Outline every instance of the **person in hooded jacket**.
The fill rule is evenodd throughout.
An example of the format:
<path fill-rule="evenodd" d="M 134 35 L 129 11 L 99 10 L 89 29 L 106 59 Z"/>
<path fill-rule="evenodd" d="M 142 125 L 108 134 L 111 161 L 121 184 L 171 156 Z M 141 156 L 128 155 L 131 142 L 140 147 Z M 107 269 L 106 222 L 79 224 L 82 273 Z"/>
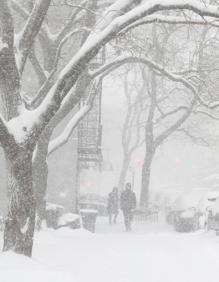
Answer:
<path fill-rule="evenodd" d="M 133 211 L 136 207 L 136 196 L 134 192 L 132 191 L 131 187 L 131 183 L 126 183 L 125 188 L 125 189 L 121 194 L 120 203 L 120 207 L 123 212 L 125 228 L 126 228 L 126 231 L 130 231 L 131 229 L 131 224 L 133 217 Z"/>

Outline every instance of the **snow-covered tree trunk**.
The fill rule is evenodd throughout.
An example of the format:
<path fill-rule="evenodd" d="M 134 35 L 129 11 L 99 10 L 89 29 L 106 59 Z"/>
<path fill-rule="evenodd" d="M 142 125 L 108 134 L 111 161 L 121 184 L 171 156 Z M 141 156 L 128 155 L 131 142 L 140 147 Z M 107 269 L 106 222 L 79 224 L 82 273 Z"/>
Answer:
<path fill-rule="evenodd" d="M 7 182 L 8 188 L 9 199 L 8 212 L 7 217 L 5 222 L 4 239 L 3 251 L 12 250 L 18 253 L 23 254 L 27 256 L 31 256 L 32 250 L 34 229 L 35 225 L 35 210 L 36 204 L 34 192 L 32 182 L 32 155 L 33 149 L 27 146 L 23 147 L 13 143 L 9 145 L 9 149 L 7 149 L 5 153 L 7 160 L 8 184 Z"/>
<path fill-rule="evenodd" d="M 50 139 L 52 131 L 48 127 L 41 135 L 37 145 L 33 160 L 33 177 L 34 189 L 36 197 L 36 203 L 37 221 L 37 225 L 38 229 L 40 229 L 42 220 L 45 219 L 46 197 L 47 188 L 48 170 L 47 156 L 48 152 L 48 146 Z"/>
<path fill-rule="evenodd" d="M 151 104 L 150 109 L 149 116 L 147 122 L 147 124 L 145 130 L 145 142 L 146 148 L 144 162 L 142 168 L 142 172 L 140 200 L 140 206 L 144 208 L 145 207 L 147 207 L 149 198 L 149 190 L 151 171 L 151 166 L 154 154 L 153 130 L 153 119 L 155 107 L 156 106 Z"/>
<path fill-rule="evenodd" d="M 140 201 L 140 205 L 142 208 L 147 207 L 149 198 L 149 188 L 150 184 L 151 166 L 153 158 L 153 153 L 152 149 L 147 149 L 146 155 L 144 161 L 144 163 L 142 167 L 142 181 L 141 186 Z"/>
<path fill-rule="evenodd" d="M 151 165 L 154 153 L 154 133 L 153 122 L 156 106 L 157 93 L 156 90 L 156 76 L 153 70 L 151 73 L 150 83 L 151 84 L 150 99 L 150 106 L 146 123 L 145 130 L 145 155 L 144 162 L 142 168 L 142 180 L 141 187 L 140 202 L 140 206 L 145 208 L 148 204 L 149 187 L 150 181 Z M 143 77 L 146 81 L 146 76 L 145 78 L 143 73 Z"/>
<path fill-rule="evenodd" d="M 37 227 L 38 231 L 41 227 L 41 222 L 45 219 L 46 205 L 46 195 L 47 189 L 48 169 L 48 165 L 46 159 L 47 158 L 43 156 L 38 158 L 34 165 L 33 170 L 33 174 L 34 188 L 36 199 L 36 203 L 37 223 Z"/>

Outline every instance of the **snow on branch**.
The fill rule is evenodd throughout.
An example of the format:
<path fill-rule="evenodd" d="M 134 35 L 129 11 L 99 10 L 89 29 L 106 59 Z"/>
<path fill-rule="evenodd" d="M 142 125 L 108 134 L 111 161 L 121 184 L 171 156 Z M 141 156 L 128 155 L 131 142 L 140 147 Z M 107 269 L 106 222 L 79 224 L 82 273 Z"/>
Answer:
<path fill-rule="evenodd" d="M 147 58 L 143 57 L 131 56 L 126 56 L 128 57 L 123 57 L 103 66 L 96 71 L 90 74 L 91 77 L 94 78 L 101 74 L 102 74 L 109 69 L 112 71 L 120 66 L 124 64 L 131 63 L 138 63 L 147 65 L 150 68 L 156 71 L 157 71 L 168 78 L 173 81 L 182 83 L 182 84 L 188 88 L 195 94 L 196 90 L 194 86 L 187 80 L 182 76 L 170 71 L 166 69 L 162 66 L 158 64 Z"/>
<path fill-rule="evenodd" d="M 210 5 L 204 5 L 197 1 L 187 1 L 183 0 L 181 1 L 177 0 L 159 1 L 158 0 L 148 1 L 144 4 L 140 5 L 140 1 L 135 1 L 134 3 L 130 0 L 124 1 L 121 0 L 116 2 L 108 9 L 109 13 L 105 15 L 105 21 L 101 20 L 96 26 L 95 30 L 90 34 L 88 38 L 80 49 L 61 72 L 56 82 L 50 90 L 43 101 L 37 109 L 41 122 L 40 122 L 42 129 L 46 121 L 47 122 L 52 118 L 58 110 L 62 101 L 70 90 L 75 84 L 81 74 L 88 64 L 95 56 L 101 48 L 104 45 L 114 38 L 122 29 L 135 22 L 141 18 L 155 13 L 159 11 L 175 9 L 176 10 L 180 9 L 193 11 L 203 17 L 205 16 L 219 18 L 219 12 L 216 6 Z M 179 76 L 173 75 L 163 69 L 162 72 L 176 81 L 182 82 L 192 91 L 196 93 L 193 85 L 181 77 Z M 121 5 L 122 9 L 113 11 L 112 7 L 117 4 Z M 202 99 L 196 95 L 201 102 Z M 136 4 L 137 8 L 132 8 Z"/>
<path fill-rule="evenodd" d="M 111 6 L 106 13 L 104 23 L 102 19 L 99 23 L 97 23 L 95 31 L 89 36 L 85 43 L 82 47 L 63 70 L 61 73 L 57 82 L 54 86 L 52 92 L 51 96 L 57 94 L 59 95 L 60 88 L 62 88 L 62 93 L 65 97 L 66 94 L 74 84 L 81 72 L 88 63 L 98 52 L 101 47 L 117 35 L 123 28 L 136 21 L 142 17 L 152 14 L 157 11 L 173 9 L 185 9 L 192 10 L 199 14 L 203 16 L 210 16 L 219 18 L 219 13 L 216 6 L 211 6 L 207 7 L 201 4 L 197 1 L 191 4 L 190 1 L 150 1 L 143 5 L 140 5 L 128 12 L 125 11 L 133 5 L 133 1 L 116 1 L 116 3 Z M 122 7 L 119 13 L 119 9 L 114 9 L 116 4 Z M 121 13 L 125 13 L 124 15 L 120 16 L 117 15 Z M 115 19 L 111 20 L 114 15 Z M 109 18 L 111 19 L 109 24 Z"/>
<path fill-rule="evenodd" d="M 97 92 L 97 89 L 100 82 L 101 84 L 101 80 L 100 80 L 97 85 L 93 85 L 91 89 L 87 99 L 86 99 L 85 103 L 83 103 L 81 107 L 78 111 L 79 112 L 75 113 L 71 120 L 69 121 L 67 125 L 64 129 L 62 133 L 60 135 L 50 142 L 48 150 L 48 156 L 50 155 L 59 148 L 63 145 L 67 143 L 73 132 L 75 128 L 78 124 L 83 118 L 91 109 L 93 105 L 93 102 Z"/>
<path fill-rule="evenodd" d="M 30 108 L 34 108 L 38 107 L 45 97 L 49 90 L 53 81 L 55 73 L 56 73 L 58 66 L 58 62 L 60 58 L 61 51 L 63 46 L 70 37 L 84 31 L 90 31 L 89 29 L 85 28 L 78 28 L 80 29 L 73 30 L 62 39 L 57 47 L 54 63 L 54 67 L 51 71 L 41 87 L 36 95 L 30 103 L 29 106 Z"/>
<path fill-rule="evenodd" d="M 33 8 L 21 33 L 19 34 L 18 51 L 20 53 L 17 58 L 17 62 L 20 73 L 24 72 L 23 71 L 26 60 L 32 46 L 34 42 L 34 40 L 38 33 L 42 25 L 44 19 L 47 13 L 51 0 L 36 0 L 34 4 Z"/>
<path fill-rule="evenodd" d="M 76 107 L 79 102 L 80 102 L 81 98 L 86 91 L 87 87 L 89 87 L 89 86 L 91 82 L 90 77 L 86 74 L 88 73 L 83 73 L 75 86 L 72 90 L 72 92 L 69 92 L 63 100 L 60 107 L 58 111 L 55 115 L 50 122 L 49 127 L 54 129 L 60 121 L 62 121 L 70 111 Z"/>
<path fill-rule="evenodd" d="M 126 21 L 135 22 L 139 19 L 153 14 L 160 11 L 171 10 L 188 10 L 192 11 L 197 14 L 202 18 L 204 17 L 219 18 L 219 11 L 217 6 L 211 5 L 206 5 L 196 0 L 191 1 L 189 0 L 151 0 L 144 3 L 146 4 L 139 5 L 131 11 L 123 16 L 121 20 L 122 22 Z"/>
<path fill-rule="evenodd" d="M 91 108 L 91 104 L 87 104 L 87 103 L 81 107 L 78 111 L 72 118 L 67 125 L 64 130 L 60 135 L 50 142 L 48 150 L 48 156 L 49 156 L 55 151 L 63 145 L 67 143 L 75 128 L 81 119 L 88 113 Z"/>
<path fill-rule="evenodd" d="M 142 2 L 142 0 L 135 0 L 137 1 L 129 0 L 117 0 L 116 2 L 111 5 L 110 6 L 106 11 L 99 21 L 98 21 L 97 25 L 99 29 L 102 29 L 109 25 L 112 21 L 113 20 L 117 17 L 127 13 L 130 10 Z"/>
<path fill-rule="evenodd" d="M 215 27 L 219 27 L 219 23 L 217 21 L 210 19 L 207 18 L 203 19 L 204 18 L 199 19 L 187 18 L 178 16 L 178 17 L 164 15 L 158 14 L 157 15 L 153 15 L 149 16 L 144 20 L 140 20 L 135 23 L 130 25 L 124 29 L 123 28 L 122 33 L 125 33 L 132 29 L 133 29 L 140 26 L 152 23 L 161 23 L 174 24 L 193 25 L 209 25 Z"/>
<path fill-rule="evenodd" d="M 175 82 L 179 82 L 192 92 L 197 98 L 200 104 L 211 109 L 213 109 L 219 106 L 219 101 L 212 102 L 206 101 L 201 97 L 198 95 L 198 91 L 194 85 L 193 86 L 192 82 L 180 75 L 174 72 L 172 72 L 166 69 L 162 66 L 158 64 L 147 58 L 131 56 L 126 56 L 128 57 L 123 57 L 118 59 L 103 66 L 96 71 L 91 73 L 90 74 L 91 78 L 94 78 L 100 75 L 104 76 L 104 73 L 108 74 L 110 72 L 123 65 L 123 64 L 132 63 L 138 63 L 147 65 L 150 68 L 165 76 L 169 79 Z"/>

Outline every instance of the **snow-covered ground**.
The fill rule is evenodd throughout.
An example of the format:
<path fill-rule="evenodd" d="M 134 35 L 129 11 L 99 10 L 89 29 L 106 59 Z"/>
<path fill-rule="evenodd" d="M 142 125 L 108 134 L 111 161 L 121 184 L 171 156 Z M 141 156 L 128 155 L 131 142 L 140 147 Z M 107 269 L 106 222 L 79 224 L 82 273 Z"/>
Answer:
<path fill-rule="evenodd" d="M 4 253 L 0 255 L 0 282 L 50 282 L 147 282 L 219 282 L 219 277 L 218 267 L 219 263 L 219 238 L 213 233 L 208 233 L 201 231 L 194 233 L 177 233 L 169 227 L 162 224 L 152 224 L 133 226 L 133 231 L 129 233 L 124 232 L 124 228 L 121 222 L 115 226 L 108 226 L 106 218 L 102 218 L 97 224 L 97 233 L 93 234 L 84 230 L 72 230 L 65 228 L 56 231 L 52 230 L 45 230 L 36 234 L 32 259 L 10 253 Z"/>

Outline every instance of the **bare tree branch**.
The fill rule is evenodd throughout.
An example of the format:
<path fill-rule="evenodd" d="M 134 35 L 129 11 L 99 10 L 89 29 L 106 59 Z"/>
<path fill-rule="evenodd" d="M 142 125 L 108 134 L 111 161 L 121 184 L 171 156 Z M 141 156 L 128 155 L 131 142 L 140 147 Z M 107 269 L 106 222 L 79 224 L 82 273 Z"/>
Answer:
<path fill-rule="evenodd" d="M 14 140 L 12 135 L 10 133 L 6 122 L 2 116 L 0 114 L 0 143 L 3 147 L 7 149 L 7 148 L 9 145 L 10 139 L 13 140 Z"/>
<path fill-rule="evenodd" d="M 64 37 L 71 31 L 73 25 L 74 25 L 82 18 L 78 18 L 79 13 L 85 8 L 86 7 L 84 7 L 87 2 L 87 0 L 85 0 L 80 3 L 80 6 L 73 7 L 76 8 L 72 13 L 68 22 L 67 23 L 57 35 L 55 41 L 60 42 L 61 42 Z"/>
<path fill-rule="evenodd" d="M 32 46 L 34 42 L 34 40 L 38 33 L 42 25 L 42 23 L 46 15 L 51 2 L 51 0 L 36 0 L 33 8 L 26 23 L 24 28 L 19 36 L 18 49 L 20 53 L 18 57 L 18 64 L 20 73 L 24 72 L 23 71 L 26 60 Z"/>
<path fill-rule="evenodd" d="M 219 120 L 219 117 L 216 116 L 203 110 L 196 110 L 191 113 L 196 115 L 199 114 L 204 115 L 210 118 L 211 119 L 215 120 Z"/>
<path fill-rule="evenodd" d="M 3 104 L 4 115 L 7 120 L 11 119 L 12 117 L 17 116 L 19 113 L 18 107 L 22 105 L 22 100 L 20 94 L 20 79 L 15 59 L 14 48 L 14 27 L 13 20 L 10 9 L 8 5 L 8 0 L 2 0 L 0 3 L 0 24 L 1 28 L 0 43 L 0 63 L 1 89 L 5 89 L 2 91 L 0 91 Z"/>
<path fill-rule="evenodd" d="M 203 138 L 201 137 L 197 137 L 193 135 L 187 130 L 184 128 L 179 128 L 175 131 L 178 132 L 185 134 L 187 136 L 195 143 L 199 141 L 201 141 L 204 145 L 209 147 L 210 146 L 208 142 Z"/>
<path fill-rule="evenodd" d="M 29 54 L 29 59 L 32 65 L 33 65 L 33 70 L 34 68 L 35 72 L 37 75 L 38 80 L 40 85 L 42 85 L 46 79 L 47 79 L 46 74 L 37 57 L 35 53 L 35 51 L 33 47 L 32 48 Z"/>
<path fill-rule="evenodd" d="M 155 120 L 155 124 L 158 123 L 166 118 L 179 112 L 183 110 L 184 111 L 188 110 L 188 107 L 184 106 L 181 106 L 171 111 L 167 112 L 166 113 L 162 112 L 161 117 L 160 117 Z"/>
<path fill-rule="evenodd" d="M 69 89 L 73 86 L 79 74 L 84 67 L 85 62 L 86 60 L 86 64 L 94 57 L 102 46 L 116 35 L 123 28 L 127 26 L 131 23 L 136 21 L 140 18 L 151 14 L 157 11 L 175 9 L 184 9 L 191 10 L 198 14 L 202 16 L 216 17 L 217 18 L 219 17 L 219 13 L 216 7 L 211 5 L 207 8 L 203 5 L 196 1 L 191 4 L 190 1 L 183 1 L 183 5 L 181 2 L 177 5 L 175 1 L 162 4 L 158 1 L 148 2 L 148 3 L 133 9 L 124 16 L 119 17 L 114 20 L 109 24 L 109 20 L 112 20 L 112 16 L 117 17 L 118 15 L 118 9 L 110 14 L 110 15 L 104 23 L 101 21 L 97 26 L 98 29 L 102 30 L 97 36 L 96 30 L 95 35 L 90 36 L 78 53 L 72 60 L 67 69 L 62 70 L 62 76 L 57 84 L 53 86 L 53 90 L 57 95 L 62 85 L 62 94 L 67 93 Z M 180 81 L 187 85 L 187 87 L 194 91 L 194 87 L 186 81 L 180 77 L 175 77 L 175 81 Z M 118 1 L 115 3 L 123 5 L 124 10 L 131 5 L 130 1 L 125 1 L 125 7 L 123 1 Z M 108 10 L 108 11 L 112 11 L 113 4 Z M 103 30 L 107 26 L 107 31 Z M 71 77 L 71 82 L 69 81 L 69 77 Z M 210 107 L 209 103 L 206 104 Z M 68 87 L 63 87 L 65 85 Z"/>
<path fill-rule="evenodd" d="M 24 19 L 26 20 L 29 16 L 29 11 L 27 10 L 22 6 L 15 0 L 11 0 L 11 2 L 10 0 L 11 6 L 13 9 L 14 10 Z"/>
<path fill-rule="evenodd" d="M 54 81 L 54 76 L 57 70 L 58 66 L 58 62 L 60 58 L 60 54 L 63 46 L 70 37 L 83 31 L 89 29 L 83 28 L 78 29 L 74 30 L 64 37 L 61 41 L 57 47 L 56 52 L 56 54 L 54 62 L 54 67 L 51 71 L 41 87 L 36 95 L 33 99 L 29 104 L 29 108 L 34 108 L 38 107 L 45 97 L 46 96 Z"/>
<path fill-rule="evenodd" d="M 122 10 L 120 10 L 120 14 L 126 12 L 124 16 L 118 16 L 118 9 L 112 11 L 113 4 L 107 12 L 111 11 L 109 16 L 105 15 L 105 21 L 101 21 L 96 27 L 95 32 L 90 35 L 83 46 L 64 69 L 59 76 L 56 83 L 53 86 L 44 100 L 38 108 L 38 112 L 41 112 L 41 119 L 39 120 L 46 121 L 43 119 L 51 119 L 58 110 L 62 101 L 76 82 L 79 76 L 86 67 L 90 60 L 97 54 L 101 47 L 111 40 L 113 38 L 124 28 L 130 24 L 135 22 L 142 17 L 150 15 L 158 11 L 174 9 L 181 9 L 190 10 L 202 16 L 205 16 L 219 18 L 219 13 L 216 6 L 210 5 L 207 8 L 203 5 L 196 1 L 193 2 L 187 1 L 180 2 L 179 4 L 174 1 L 163 2 L 157 0 L 153 1 L 150 1 L 143 5 L 139 5 L 137 8 L 133 8 L 130 12 L 127 12 L 127 4 L 130 9 L 134 3 L 131 1 L 117 1 L 116 4 L 122 6 Z M 193 86 L 181 77 L 177 76 L 174 77 L 164 70 L 163 71 L 166 75 L 171 77 L 175 81 L 183 82 L 191 91 L 196 93 Z M 200 99 L 200 97 L 196 96 Z"/>
<path fill-rule="evenodd" d="M 157 147 L 170 135 L 180 127 L 189 116 L 191 114 L 194 107 L 197 103 L 197 96 L 195 96 L 192 101 L 189 107 L 185 113 L 183 114 L 181 118 L 180 118 L 172 125 L 162 133 L 158 136 L 156 137 L 154 142 L 155 146 L 156 147 Z"/>
<path fill-rule="evenodd" d="M 123 29 L 121 33 L 127 33 L 128 31 L 140 26 L 152 23 L 164 23 L 177 25 L 181 24 L 179 25 L 209 25 L 215 27 L 219 27 L 219 23 L 217 21 L 213 20 L 197 19 L 191 19 L 182 17 L 178 17 L 163 15 L 158 15 L 152 15 L 147 18 L 148 19 L 138 21 L 135 23 L 130 25 L 124 29 Z"/>
<path fill-rule="evenodd" d="M 1 35 L 2 39 L 1 39 L 3 47 L 0 49 L 0 52 L 5 46 L 5 48 L 9 48 L 10 50 L 13 48 L 14 38 L 14 32 L 13 19 L 11 14 L 10 9 L 7 2 L 9 2 L 6 0 L 2 0 L 0 3 L 0 13 L 1 31 Z"/>
<path fill-rule="evenodd" d="M 113 62 L 107 64 L 102 67 L 96 71 L 92 73 L 89 75 L 93 78 L 99 75 L 104 72 L 108 73 L 107 74 L 120 66 L 124 64 L 131 63 L 141 63 L 146 65 L 152 69 L 157 71 L 171 80 L 182 84 L 187 88 L 195 95 L 196 95 L 198 100 L 200 104 L 211 109 L 213 109 L 219 106 L 219 101 L 211 102 L 206 101 L 201 97 L 199 96 L 195 87 L 191 82 L 182 76 L 169 71 L 170 70 L 167 70 L 162 66 L 158 64 L 147 58 L 128 56 L 129 57 L 121 58 Z"/>
<path fill-rule="evenodd" d="M 136 121 L 135 125 L 136 129 L 136 137 L 135 141 L 132 146 L 131 146 L 129 151 L 131 155 L 138 147 L 139 147 L 144 143 L 145 139 L 143 138 L 141 138 L 141 130 L 143 127 L 143 125 L 141 123 L 142 112 L 142 108 L 140 104 L 140 108 L 138 112 L 137 113 Z"/>

